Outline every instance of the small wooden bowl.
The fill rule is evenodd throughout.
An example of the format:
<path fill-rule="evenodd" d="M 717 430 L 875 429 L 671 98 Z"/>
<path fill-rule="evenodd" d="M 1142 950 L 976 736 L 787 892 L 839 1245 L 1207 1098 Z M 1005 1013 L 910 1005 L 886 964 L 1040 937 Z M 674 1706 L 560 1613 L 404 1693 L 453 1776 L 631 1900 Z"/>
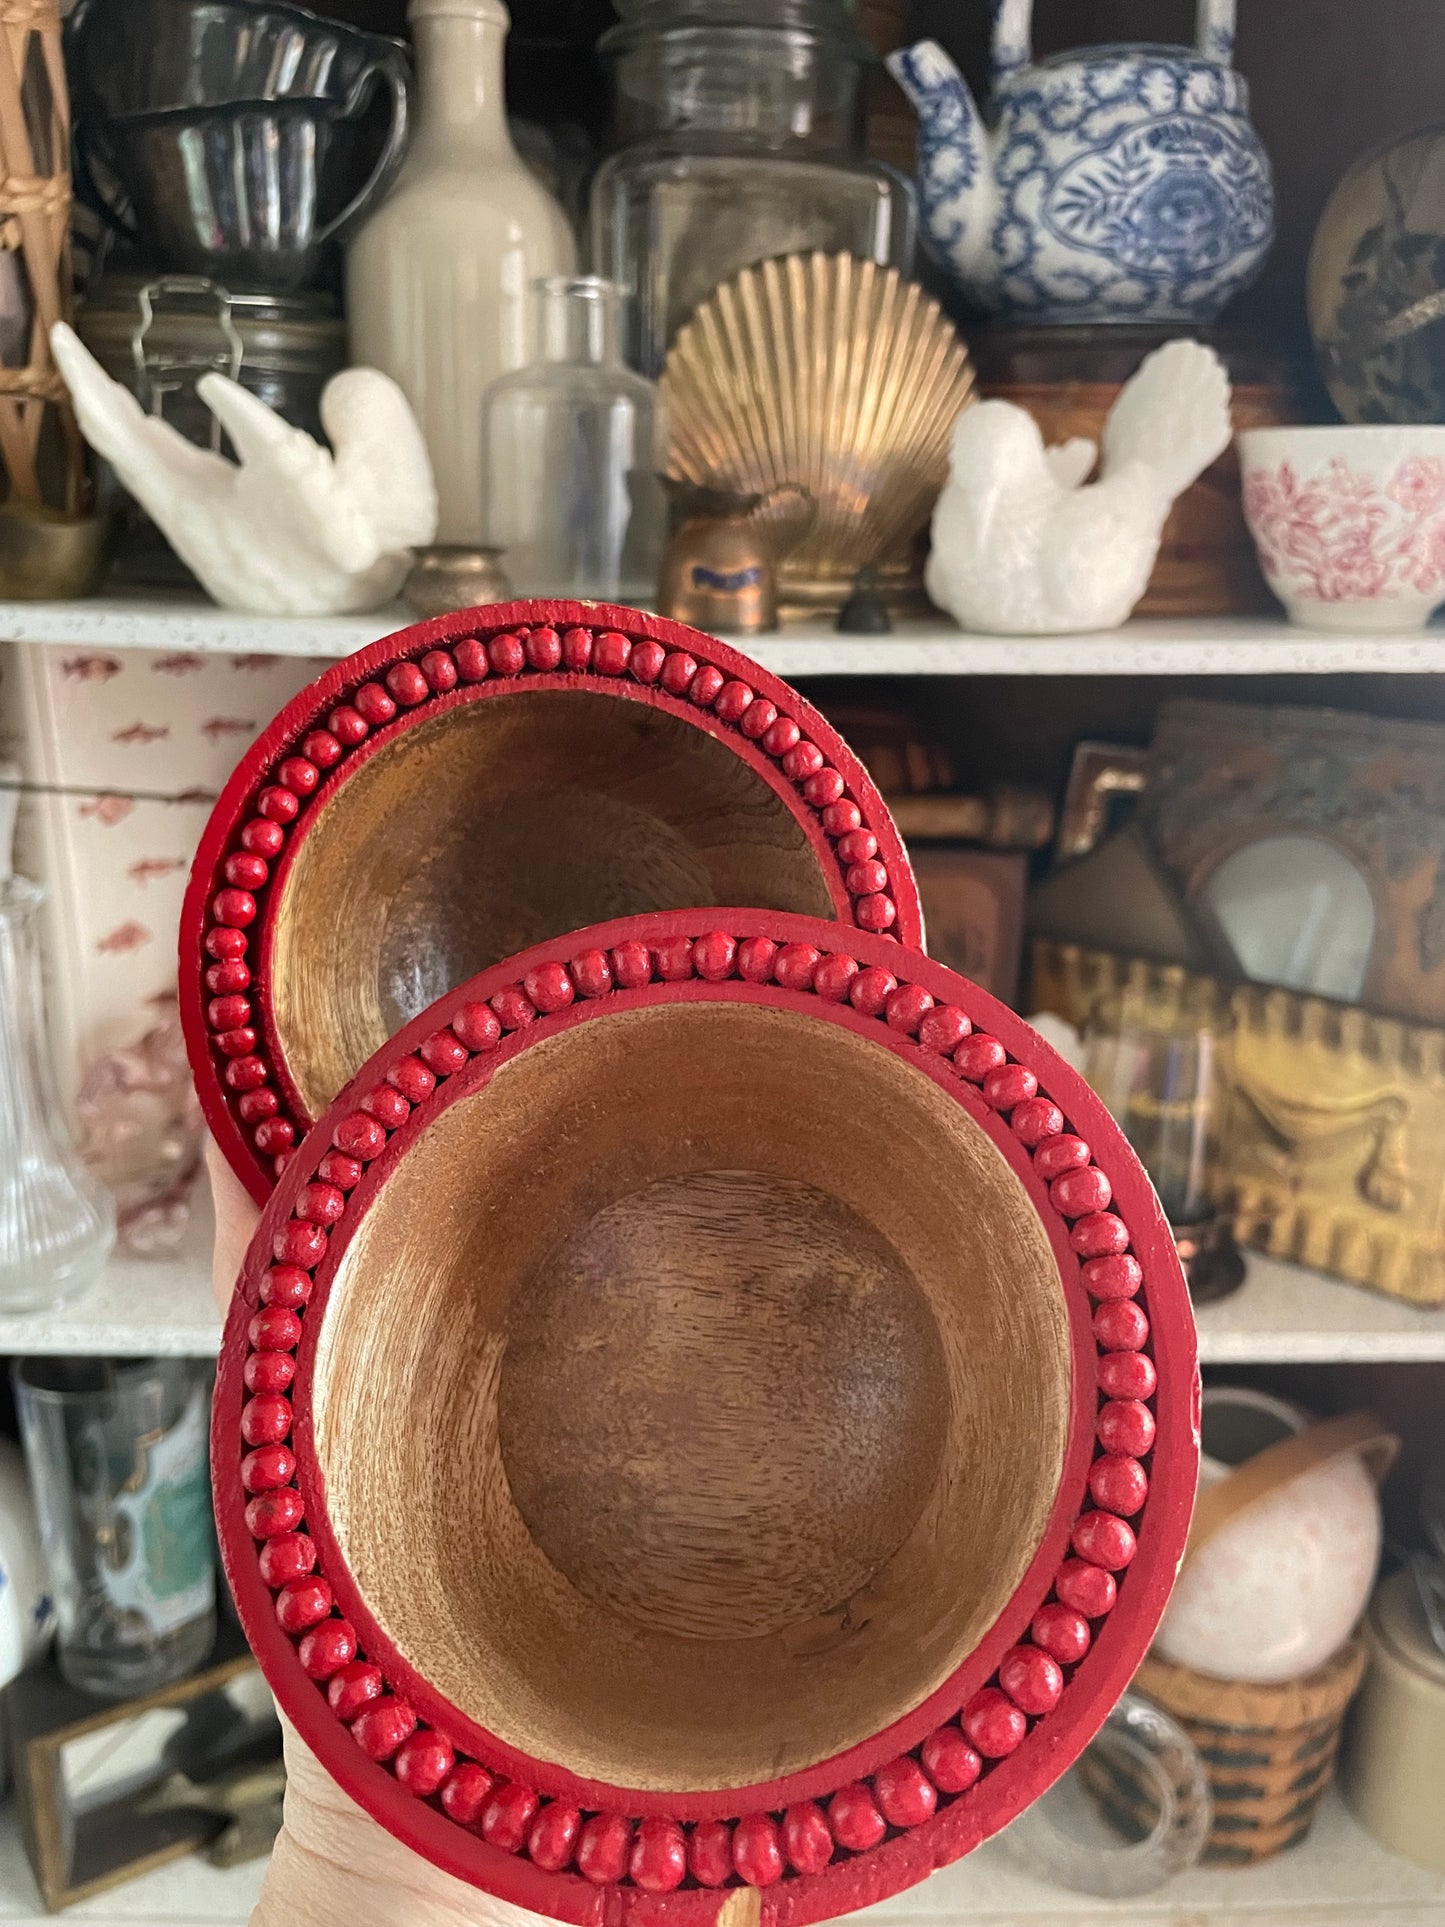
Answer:
<path fill-rule="evenodd" d="M 570 1922 L 684 1919 L 820 1920 L 882 1898 L 977 1845 L 1064 1771 L 1099 1726 L 1148 1647 L 1182 1554 L 1197 1470 L 1197 1372 L 1189 1302 L 1167 1225 L 1132 1151 L 1092 1093 L 1021 1021 L 960 977 L 887 939 L 777 912 L 704 909 L 625 919 L 539 946 L 449 993 L 368 1063 L 301 1146 L 276 1186 L 240 1277 L 223 1344 L 213 1425 L 214 1493 L 226 1566 L 244 1625 L 282 1705 L 339 1783 L 391 1831 L 444 1868 L 502 1897 Z"/>
<path fill-rule="evenodd" d="M 197 854 L 182 919 L 181 1003 L 193 1073 L 213 1135 L 259 1201 L 284 1158 L 345 1082 L 404 1023 L 455 983 L 535 942 L 610 916 L 715 903 L 741 903 L 824 916 L 920 943 L 922 913 L 903 847 L 874 785 L 833 729 L 794 691 L 734 650 L 694 630 L 627 609 L 532 600 L 457 613 L 403 631 L 331 668 L 284 709 L 243 759 L 219 800 Z"/>

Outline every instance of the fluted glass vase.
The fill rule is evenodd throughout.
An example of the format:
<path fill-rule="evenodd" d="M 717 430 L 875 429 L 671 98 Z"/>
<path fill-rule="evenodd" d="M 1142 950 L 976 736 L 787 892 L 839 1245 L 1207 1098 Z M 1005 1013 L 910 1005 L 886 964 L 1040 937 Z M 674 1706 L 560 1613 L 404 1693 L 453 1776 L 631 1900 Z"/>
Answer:
<path fill-rule="evenodd" d="M 78 1296 L 94 1282 L 114 1246 L 115 1216 L 112 1199 L 78 1156 L 56 1095 L 44 1033 L 37 938 L 37 914 L 45 892 L 22 876 L 0 877 L 0 1312 L 48 1309 Z"/>

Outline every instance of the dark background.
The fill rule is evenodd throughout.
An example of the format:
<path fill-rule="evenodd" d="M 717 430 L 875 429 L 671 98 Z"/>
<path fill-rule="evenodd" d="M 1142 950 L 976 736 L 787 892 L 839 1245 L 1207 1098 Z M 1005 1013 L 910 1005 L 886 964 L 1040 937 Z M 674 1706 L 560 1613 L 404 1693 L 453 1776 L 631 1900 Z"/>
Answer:
<path fill-rule="evenodd" d="M 1280 236 L 1260 282 L 1235 307 L 1231 318 L 1263 324 L 1286 342 L 1302 337 L 1301 282 L 1313 228 L 1334 183 L 1359 153 L 1408 129 L 1445 118 L 1445 0 L 1239 0 L 1238 66 L 1250 82 L 1255 122 L 1276 166 Z M 606 90 L 590 49 L 613 15 L 609 0 L 513 0 L 509 69 L 509 105 L 532 119 L 577 119 L 599 130 L 605 126 Z M 1188 41 L 1193 34 L 1194 0 L 1035 0 L 1035 47 L 1041 55 L 1078 45 L 1116 40 Z M 879 5 L 876 14 L 906 15 L 908 38 L 934 36 L 955 55 L 980 94 L 986 87 L 989 0 L 912 0 L 909 6 Z M 319 9 L 376 29 L 404 34 L 405 0 L 313 0 Z"/>

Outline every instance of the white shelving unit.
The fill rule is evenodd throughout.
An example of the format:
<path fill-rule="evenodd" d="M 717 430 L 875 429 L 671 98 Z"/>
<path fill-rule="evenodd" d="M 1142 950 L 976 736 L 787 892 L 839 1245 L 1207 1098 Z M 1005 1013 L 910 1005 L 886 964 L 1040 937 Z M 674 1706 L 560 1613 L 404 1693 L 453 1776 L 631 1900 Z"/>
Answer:
<path fill-rule="evenodd" d="M 1201 1356 L 1206 1364 L 1445 1361 L 1445 1309 L 1418 1309 L 1314 1271 L 1250 1253 L 1245 1287 L 1225 1301 L 1201 1308 L 1198 1317 Z M 213 1307 L 210 1278 L 211 1214 L 202 1194 L 180 1253 L 165 1260 L 113 1259 L 96 1290 L 57 1312 L 26 1317 L 0 1316 L 0 1355 L 31 1354 L 214 1356 L 219 1343 L 220 1321 Z"/>
<path fill-rule="evenodd" d="M 1123 1921 L 1162 1927 L 1445 1927 L 1445 1880 L 1388 1853 L 1362 1831 L 1334 1796 L 1303 1845 L 1253 1871 L 1199 1869 L 1144 1900 L 1113 1903 L 1070 1894 L 1034 1876 L 999 1841 L 861 1917 L 889 1927 L 933 1927 L 962 1920 L 988 1927 L 1036 1927 L 1062 1919 L 1099 1926 Z M 889 638 L 842 638 L 825 626 L 795 626 L 743 646 L 765 666 L 785 676 L 1242 676 L 1445 674 L 1445 628 L 1397 638 L 1306 633 L 1275 619 L 1131 623 L 1117 632 L 1041 639 L 965 635 L 945 622 L 904 624 Z M 1207 1364 L 1445 1362 L 1445 1310 L 1418 1309 L 1294 1265 L 1251 1254 L 1243 1290 L 1199 1313 L 1200 1353 Z M 364 617 L 303 620 L 246 617 L 181 597 L 117 597 L 64 604 L 0 604 L 0 639 L 57 645 L 80 653 L 123 649 L 338 658 L 407 624 L 405 609 Z M 44 1317 L 0 1318 L 0 1352 L 213 1355 L 220 1335 L 208 1280 L 212 1221 L 202 1202 L 178 1254 L 164 1260 L 112 1262 L 97 1289 L 78 1304 Z M 226 1875 L 190 1858 L 78 1907 L 69 1917 L 90 1927 L 237 1927 L 249 1917 L 264 1873 L 259 1864 Z M 10 1814 L 0 1815 L 0 1927 L 44 1919 Z"/>
<path fill-rule="evenodd" d="M 829 626 L 796 625 L 740 645 L 761 664 L 781 675 L 1006 675 L 1135 676 L 1280 674 L 1433 673 L 1445 672 L 1445 629 L 1398 637 L 1307 632 L 1268 618 L 1130 622 L 1120 630 L 1045 638 L 966 635 L 946 621 L 902 623 L 891 637 L 841 637 Z M 0 604 L 0 641 L 47 643 L 83 649 L 143 649 L 339 658 L 416 620 L 402 606 L 365 617 L 284 618 L 246 616 L 181 596 L 100 598 L 73 602 Z"/>
<path fill-rule="evenodd" d="M 211 1292 L 212 1213 L 205 1185 L 198 1190 L 182 1248 L 172 1257 L 148 1259 L 112 1259 L 95 1288 L 78 1300 L 55 1311 L 25 1315 L 0 1315 L 0 1355 L 176 1356 L 211 1357 L 218 1351 L 221 1325 Z"/>
<path fill-rule="evenodd" d="M 243 1927 L 256 1903 L 266 1870 L 264 1862 L 255 1862 L 227 1872 L 218 1871 L 200 1856 L 188 1856 L 66 1910 L 61 1919 L 91 1927 Z M 0 1817 L 0 1927 L 38 1927 L 57 1918 L 45 1913 L 24 1852 L 13 1810 L 8 1807 Z"/>
<path fill-rule="evenodd" d="M 1140 1901 L 1109 1902 L 1071 1894 L 1033 1876 L 1014 1859 L 1004 1839 L 996 1840 L 918 1886 L 853 1917 L 862 1927 L 962 1927 L 1044 1927 L 1065 1919 L 1083 1927 L 1130 1921 L 1141 1927 L 1440 1927 L 1445 1921 L 1445 1880 L 1381 1849 L 1332 1794 L 1305 1843 L 1255 1870 L 1199 1868 Z M 241 1927 L 254 1907 L 265 1871 L 259 1862 L 223 1874 L 193 1856 L 68 1910 L 64 1918 L 91 1927 Z M 45 1920 L 11 1815 L 0 1821 L 0 1927 L 40 1927 Z"/>

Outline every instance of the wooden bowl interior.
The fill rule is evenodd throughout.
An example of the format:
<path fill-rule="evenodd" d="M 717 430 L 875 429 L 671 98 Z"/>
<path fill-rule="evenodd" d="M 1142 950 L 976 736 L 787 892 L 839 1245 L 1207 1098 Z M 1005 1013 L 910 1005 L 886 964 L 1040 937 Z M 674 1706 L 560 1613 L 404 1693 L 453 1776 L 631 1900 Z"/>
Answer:
<path fill-rule="evenodd" d="M 273 1020 L 288 1069 L 308 1113 L 317 1117 L 357 1069 L 413 1016 L 475 972 L 551 937 L 621 915 L 660 909 L 739 904 L 833 917 L 836 911 L 822 870 L 800 824 L 781 797 L 734 751 L 698 726 L 641 703 L 589 691 L 516 691 L 454 707 L 404 730 L 362 764 L 319 812 L 278 892 L 270 976 Z"/>
<path fill-rule="evenodd" d="M 320 1336 L 314 1379 L 315 1441 L 332 1527 L 370 1610 L 413 1667 L 462 1711 L 513 1746 L 614 1785 L 676 1791 L 750 1785 L 825 1760 L 912 1709 L 962 1661 L 1005 1605 L 1036 1550 L 1058 1488 L 1070 1401 L 1069 1333 L 1056 1265 L 1040 1220 L 1002 1156 L 956 1100 L 886 1047 L 821 1018 L 719 1000 L 611 1013 L 532 1046 L 437 1118 L 389 1176 L 343 1259 Z"/>

